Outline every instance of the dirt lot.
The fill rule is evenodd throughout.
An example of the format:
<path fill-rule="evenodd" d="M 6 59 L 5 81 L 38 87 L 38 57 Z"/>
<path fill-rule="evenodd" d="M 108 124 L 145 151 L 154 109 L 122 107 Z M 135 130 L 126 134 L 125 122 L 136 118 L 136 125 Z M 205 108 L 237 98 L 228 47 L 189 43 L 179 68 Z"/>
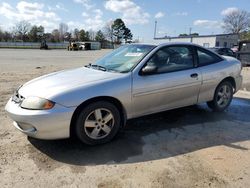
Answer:
<path fill-rule="evenodd" d="M 55 187 L 59 186 L 66 187 L 98 187 L 102 188 L 125 187 L 250 187 L 250 96 L 248 92 L 241 92 L 236 95 L 230 108 L 225 113 L 213 113 L 204 105 L 194 106 L 166 112 L 137 119 L 128 122 L 126 129 L 122 130 L 114 141 L 108 144 L 94 147 L 86 146 L 72 139 L 52 141 L 45 141 L 28 138 L 14 128 L 11 121 L 4 111 L 4 106 L 16 87 L 32 78 L 51 72 L 67 68 L 78 67 L 91 62 L 106 53 L 108 50 L 83 52 L 70 52 L 62 50 L 41 51 L 37 50 L 6 50 L 0 49 L 0 180 L 0 187 Z M 243 86 L 246 90 L 250 89 L 249 69 L 245 67 L 244 72 L 245 80 Z"/>

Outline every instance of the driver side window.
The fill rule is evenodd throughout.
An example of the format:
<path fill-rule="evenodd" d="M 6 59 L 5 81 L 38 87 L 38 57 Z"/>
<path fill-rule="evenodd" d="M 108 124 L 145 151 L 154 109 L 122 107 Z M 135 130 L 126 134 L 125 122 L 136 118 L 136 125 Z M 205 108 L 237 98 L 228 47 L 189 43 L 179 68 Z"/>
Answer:
<path fill-rule="evenodd" d="M 147 63 L 147 66 L 152 66 L 156 67 L 156 74 L 159 73 L 165 73 L 189 69 L 194 67 L 193 60 L 193 54 L 191 49 L 187 47 L 183 46 L 171 46 L 169 47 L 164 47 L 156 52 Z"/>

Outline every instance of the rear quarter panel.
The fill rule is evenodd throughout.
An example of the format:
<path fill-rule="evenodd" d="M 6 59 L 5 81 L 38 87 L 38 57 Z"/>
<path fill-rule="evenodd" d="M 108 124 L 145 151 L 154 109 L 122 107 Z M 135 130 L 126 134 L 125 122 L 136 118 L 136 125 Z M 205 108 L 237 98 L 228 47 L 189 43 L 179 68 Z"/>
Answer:
<path fill-rule="evenodd" d="M 201 67 L 200 66 L 200 70 L 202 74 L 202 84 L 200 90 L 198 99 L 198 103 L 200 103 L 210 101 L 213 99 L 215 90 L 218 85 L 219 85 L 221 81 L 228 77 L 232 77 L 236 80 L 240 77 L 241 73 L 241 64 L 237 59 L 229 57 L 225 57 L 225 60 L 221 61 L 221 62 Z"/>

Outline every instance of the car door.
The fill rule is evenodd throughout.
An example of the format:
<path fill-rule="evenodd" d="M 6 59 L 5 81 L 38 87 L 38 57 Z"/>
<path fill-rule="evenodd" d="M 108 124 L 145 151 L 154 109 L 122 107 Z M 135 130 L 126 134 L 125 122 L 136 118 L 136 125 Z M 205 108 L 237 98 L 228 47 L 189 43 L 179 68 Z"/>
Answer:
<path fill-rule="evenodd" d="M 140 72 L 133 75 L 132 88 L 132 104 L 134 116 L 138 116 L 175 108 L 180 107 L 196 104 L 197 102 L 199 91 L 201 85 L 202 79 L 199 68 L 196 68 L 196 64 L 194 60 L 194 52 L 192 46 L 182 46 L 178 45 L 176 46 L 169 46 L 163 47 L 154 53 L 144 66 Z M 144 71 L 148 68 L 150 69 L 150 67 L 157 67 L 152 69 L 152 72 L 145 73 Z"/>

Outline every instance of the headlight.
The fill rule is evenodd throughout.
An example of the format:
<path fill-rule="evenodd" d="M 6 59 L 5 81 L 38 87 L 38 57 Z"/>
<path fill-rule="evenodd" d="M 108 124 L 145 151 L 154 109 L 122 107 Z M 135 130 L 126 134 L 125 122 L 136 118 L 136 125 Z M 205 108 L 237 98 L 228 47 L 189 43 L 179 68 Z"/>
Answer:
<path fill-rule="evenodd" d="M 56 103 L 49 100 L 37 97 L 29 97 L 25 99 L 24 99 L 21 104 L 20 106 L 23 108 L 27 109 L 38 110 L 47 110 L 53 108 L 55 104 Z"/>

